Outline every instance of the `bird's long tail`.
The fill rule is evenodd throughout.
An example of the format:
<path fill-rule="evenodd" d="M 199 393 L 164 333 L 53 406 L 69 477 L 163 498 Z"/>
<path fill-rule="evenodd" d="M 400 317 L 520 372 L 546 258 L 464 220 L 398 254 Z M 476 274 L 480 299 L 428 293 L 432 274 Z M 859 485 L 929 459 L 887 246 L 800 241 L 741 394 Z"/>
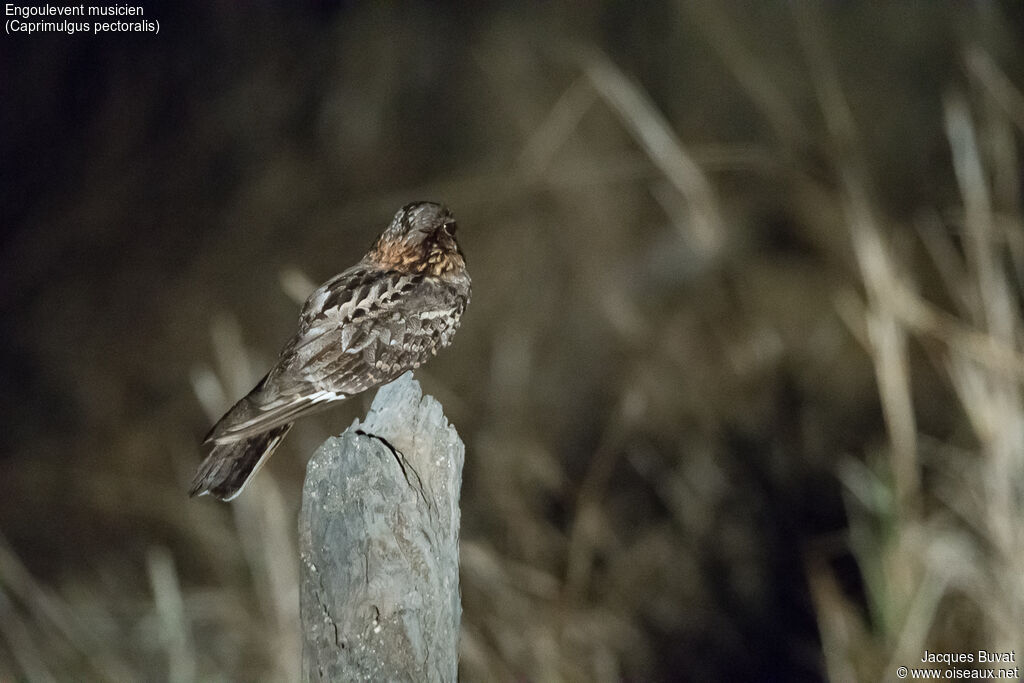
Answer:
<path fill-rule="evenodd" d="M 200 496 L 208 493 L 224 501 L 229 501 L 236 497 L 274 451 L 292 427 L 292 423 L 287 423 L 251 437 L 232 442 L 216 444 L 200 465 L 189 490 L 189 496 Z"/>

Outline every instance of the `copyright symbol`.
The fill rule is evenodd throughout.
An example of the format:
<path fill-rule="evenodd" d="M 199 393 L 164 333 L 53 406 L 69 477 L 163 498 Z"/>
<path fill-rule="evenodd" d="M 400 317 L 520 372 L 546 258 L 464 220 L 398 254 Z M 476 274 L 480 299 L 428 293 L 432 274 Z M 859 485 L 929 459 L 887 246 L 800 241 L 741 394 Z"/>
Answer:
<path fill-rule="evenodd" d="M 906 678 L 908 674 L 908 670 L 906 666 L 901 666 L 897 668 L 896 673 L 899 678 L 902 679 Z"/>

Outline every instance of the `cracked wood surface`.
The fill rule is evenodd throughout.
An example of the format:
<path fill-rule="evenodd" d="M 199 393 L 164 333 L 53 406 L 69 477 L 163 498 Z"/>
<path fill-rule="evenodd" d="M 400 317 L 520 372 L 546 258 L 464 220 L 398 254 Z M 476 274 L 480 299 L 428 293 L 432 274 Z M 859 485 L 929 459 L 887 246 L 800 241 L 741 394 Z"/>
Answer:
<path fill-rule="evenodd" d="M 301 613 L 304 633 L 303 681 L 340 680 L 455 681 L 457 677 L 457 651 L 461 609 L 458 578 L 459 497 L 465 447 L 433 397 L 423 396 L 418 382 L 408 373 L 378 391 L 366 419 L 324 442 L 308 463 L 299 527 L 302 564 Z"/>

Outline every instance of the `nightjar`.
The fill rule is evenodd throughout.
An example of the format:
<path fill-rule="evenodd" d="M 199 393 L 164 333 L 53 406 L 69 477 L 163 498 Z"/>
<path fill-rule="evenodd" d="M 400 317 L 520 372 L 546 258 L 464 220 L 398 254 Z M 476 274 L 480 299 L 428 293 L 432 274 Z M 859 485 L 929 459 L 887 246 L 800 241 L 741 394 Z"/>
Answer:
<path fill-rule="evenodd" d="M 274 366 L 250 393 L 237 402 L 214 426 L 204 441 L 213 447 L 199 467 L 189 491 L 191 496 L 209 494 L 226 501 L 234 498 L 278 446 L 297 418 L 397 378 L 405 371 L 416 368 L 450 343 L 470 298 L 471 282 L 461 250 L 455 239 L 456 224 L 448 208 L 437 203 L 419 202 L 402 207 L 362 260 L 317 288 L 303 306 L 296 335 L 284 346 Z"/>

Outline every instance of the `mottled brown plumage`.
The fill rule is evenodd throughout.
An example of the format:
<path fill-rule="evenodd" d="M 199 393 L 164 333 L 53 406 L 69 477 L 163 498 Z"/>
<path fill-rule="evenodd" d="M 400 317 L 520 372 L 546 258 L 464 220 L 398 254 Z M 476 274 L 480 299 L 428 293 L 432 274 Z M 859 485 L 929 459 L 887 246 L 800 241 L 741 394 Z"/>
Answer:
<path fill-rule="evenodd" d="M 417 367 L 450 343 L 469 300 L 471 284 L 463 255 L 454 237 L 456 225 L 448 209 L 436 203 L 420 202 L 403 206 L 362 261 L 323 284 L 307 299 L 300 316 L 298 333 L 284 347 L 270 372 L 215 424 L 205 441 L 213 446 L 193 480 L 189 495 L 213 494 L 224 501 L 234 498 L 282 440 L 296 418 L 399 377 L 405 371 Z"/>

